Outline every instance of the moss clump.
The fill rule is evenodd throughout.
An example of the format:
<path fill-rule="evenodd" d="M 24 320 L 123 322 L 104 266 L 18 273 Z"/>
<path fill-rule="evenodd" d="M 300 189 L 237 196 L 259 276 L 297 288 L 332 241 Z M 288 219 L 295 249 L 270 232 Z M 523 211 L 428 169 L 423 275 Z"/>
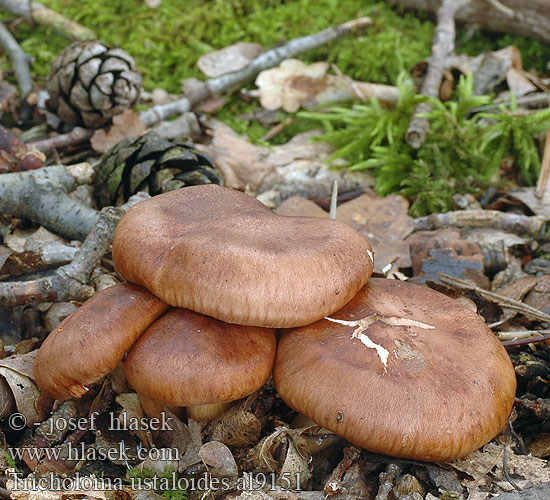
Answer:
<path fill-rule="evenodd" d="M 305 55 L 306 61 L 327 60 L 338 65 L 340 69 L 354 78 L 385 83 L 394 81 L 398 73 L 429 54 L 433 25 L 410 14 L 403 17 L 383 2 L 358 2 L 354 0 L 290 0 L 252 0 L 245 2 L 234 0 L 190 0 L 183 3 L 176 0 L 164 0 L 157 9 L 148 8 L 144 2 L 130 2 L 123 0 L 84 0 L 77 2 L 62 0 L 43 0 L 44 4 L 72 19 L 94 30 L 100 39 L 108 44 L 122 47 L 135 57 L 139 69 L 144 77 L 144 86 L 147 91 L 159 86 L 171 92 L 179 92 L 182 79 L 188 77 L 202 77 L 196 66 L 197 59 L 203 54 L 243 40 L 257 42 L 269 48 L 287 40 L 319 31 L 356 17 L 372 15 L 376 24 L 362 35 L 349 37 L 320 48 Z M 70 42 L 51 30 L 21 22 L 17 27 L 16 36 L 25 50 L 35 58 L 33 73 L 44 78 L 49 72 L 51 60 Z"/>

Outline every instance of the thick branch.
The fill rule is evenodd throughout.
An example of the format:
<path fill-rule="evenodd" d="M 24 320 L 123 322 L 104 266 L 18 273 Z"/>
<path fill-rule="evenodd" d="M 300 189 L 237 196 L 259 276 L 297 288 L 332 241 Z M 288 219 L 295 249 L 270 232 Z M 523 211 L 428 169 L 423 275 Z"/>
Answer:
<path fill-rule="evenodd" d="M 444 0 L 437 12 L 437 25 L 435 31 L 432 48 L 432 55 L 430 59 L 427 73 L 421 89 L 421 94 L 432 97 L 438 97 L 446 60 L 447 56 L 454 50 L 455 30 L 454 16 L 456 11 L 461 4 L 461 0 Z M 431 104 L 425 102 L 418 105 L 415 110 L 408 129 L 406 133 L 406 140 L 413 148 L 420 148 L 425 141 L 427 132 L 429 128 L 429 123 L 427 118 L 421 115 L 428 113 L 431 109 Z"/>
<path fill-rule="evenodd" d="M 25 172 L 9 173 L 0 175 L 0 212 L 17 217 L 30 219 L 53 231 L 71 239 L 83 240 L 88 234 L 92 226 L 96 223 L 98 216 L 97 211 L 83 205 L 70 198 L 67 193 L 73 190 L 76 186 L 76 181 L 63 166 L 53 166 Z"/>
<path fill-rule="evenodd" d="M 59 33 L 73 40 L 91 40 L 96 38 L 95 34 L 92 30 L 66 18 L 54 11 L 37 2 L 31 2 L 24 0 L 0 0 L 0 8 L 18 16 L 31 17 L 39 24 L 53 29 Z"/>
<path fill-rule="evenodd" d="M 456 21 L 474 25 L 486 30 L 517 34 L 539 40 L 546 43 L 550 43 L 550 11 L 547 0 L 498 0 L 471 0 L 460 6 L 455 16 Z M 439 0 L 390 0 L 390 3 L 397 4 L 409 8 L 436 11 L 439 6 Z"/>
<path fill-rule="evenodd" d="M 363 17 L 314 34 L 292 40 L 285 45 L 268 51 L 260 55 L 248 65 L 244 69 L 202 82 L 188 97 L 167 104 L 155 106 L 139 115 L 141 119 L 148 127 L 174 114 L 181 114 L 190 110 L 192 106 L 212 95 L 230 91 L 253 79 L 262 71 L 275 66 L 285 59 L 292 57 L 335 40 L 356 30 L 362 29 L 372 24 L 372 20 L 367 17 Z"/>
<path fill-rule="evenodd" d="M 91 274 L 109 248 L 111 244 L 115 228 L 123 213 L 136 203 L 143 200 L 146 194 L 142 193 L 132 197 L 126 204 L 119 208 L 107 207 L 101 210 L 94 225 L 76 254 L 72 262 L 57 269 L 52 276 L 24 282 L 6 282 L 0 283 L 0 306 L 15 306 L 45 302 L 57 302 L 73 300 L 83 301 L 91 297 L 94 293 L 94 289 L 87 284 Z"/>
<path fill-rule="evenodd" d="M 1 21 L 0 24 L 0 44 L 9 54 L 12 61 L 16 78 L 20 88 L 22 98 L 24 99 L 33 89 L 33 83 L 30 71 L 30 56 L 24 52 L 10 32 Z"/>
<path fill-rule="evenodd" d="M 464 210 L 430 215 L 414 219 L 414 227 L 415 231 L 424 230 L 432 230 L 444 227 L 473 228 L 488 227 L 516 233 L 521 235 L 528 234 L 536 237 L 540 235 L 543 226 L 546 220 L 541 216 L 529 216 L 492 210 Z"/>

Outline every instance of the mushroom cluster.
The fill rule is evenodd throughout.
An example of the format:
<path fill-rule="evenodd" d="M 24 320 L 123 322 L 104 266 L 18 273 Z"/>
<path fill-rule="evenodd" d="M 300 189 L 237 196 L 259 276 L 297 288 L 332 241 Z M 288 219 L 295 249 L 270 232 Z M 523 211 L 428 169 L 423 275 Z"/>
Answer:
<path fill-rule="evenodd" d="M 512 409 L 516 384 L 514 369 L 503 347 L 478 315 L 434 290 L 403 282 L 371 278 L 374 256 L 368 243 L 357 231 L 335 220 L 280 216 L 246 194 L 213 185 L 190 187 L 156 196 L 131 208 L 118 223 L 113 243 L 113 257 L 118 273 L 131 284 L 118 284 L 97 294 L 50 333 L 36 357 L 34 377 L 45 394 L 60 399 L 80 396 L 122 361 L 129 385 L 146 401 L 187 408 L 188 415 L 200 421 L 215 418 L 232 402 L 259 389 L 273 372 L 277 392 L 288 405 L 325 428 L 370 451 L 415 459 L 445 461 L 464 455 L 489 441 L 502 430 Z M 276 329 L 281 329 L 277 345 Z"/>

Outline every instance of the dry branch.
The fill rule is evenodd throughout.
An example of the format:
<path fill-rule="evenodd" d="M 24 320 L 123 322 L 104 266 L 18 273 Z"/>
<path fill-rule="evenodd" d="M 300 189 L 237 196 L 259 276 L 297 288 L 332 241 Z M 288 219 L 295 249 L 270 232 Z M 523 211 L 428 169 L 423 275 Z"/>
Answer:
<path fill-rule="evenodd" d="M 24 0 L 0 0 L 0 8 L 18 16 L 30 17 L 39 24 L 53 29 L 57 32 L 73 40 L 91 40 L 96 38 L 95 34 L 92 30 L 66 18 L 54 11 L 37 2 L 32 2 Z"/>
<path fill-rule="evenodd" d="M 0 44 L 9 54 L 12 61 L 15 74 L 21 93 L 23 100 L 33 89 L 33 83 L 30 71 L 30 56 L 24 52 L 10 32 L 1 21 L 0 23 Z"/>
<path fill-rule="evenodd" d="M 498 305 L 510 309 L 531 319 L 538 320 L 546 322 L 550 322 L 550 315 L 547 314 L 535 308 L 515 299 L 486 290 L 477 286 L 466 280 L 460 279 L 440 272 L 439 275 L 441 282 L 453 288 L 469 290 L 474 291 L 485 299 Z"/>
<path fill-rule="evenodd" d="M 155 106 L 140 114 L 141 119 L 148 127 L 175 114 L 181 114 L 188 111 L 197 103 L 213 95 L 230 91 L 241 86 L 254 78 L 262 71 L 275 66 L 285 59 L 293 57 L 306 51 L 311 50 L 360 29 L 370 26 L 373 22 L 369 17 L 363 17 L 322 31 L 314 34 L 292 40 L 283 46 L 267 51 L 256 58 L 244 69 L 199 83 L 193 91 L 185 98 L 169 103 Z"/>
<path fill-rule="evenodd" d="M 76 185 L 75 179 L 64 166 L 52 166 L 36 170 L 4 174 L 0 175 L 0 213 L 7 214 L 17 217 L 29 219 L 55 232 L 71 239 L 83 240 L 88 234 L 98 218 L 98 212 L 75 201 L 66 194 L 75 189 Z"/>
<path fill-rule="evenodd" d="M 486 227 L 498 229 L 515 233 L 520 235 L 527 234 L 534 236 L 540 235 L 541 230 L 546 220 L 543 216 L 527 216 L 518 214 L 502 212 L 494 210 L 475 210 L 450 211 L 452 212 L 434 214 L 414 219 L 414 228 L 416 231 L 421 230 L 431 230 L 438 229 L 449 226 L 460 228 L 477 228 Z"/>
<path fill-rule="evenodd" d="M 462 2 L 458 0 L 444 0 L 437 12 L 437 25 L 435 30 L 432 48 L 432 53 L 429 63 L 428 70 L 421 89 L 420 94 L 431 97 L 438 97 L 447 57 L 454 51 L 455 29 L 454 15 Z M 429 112 L 432 107 L 430 103 L 424 102 L 417 106 L 414 112 L 406 134 L 406 140 L 413 148 L 419 148 L 424 144 L 429 126 L 428 118 L 422 115 Z"/>
<path fill-rule="evenodd" d="M 46 139 L 34 142 L 28 143 L 28 146 L 42 152 L 47 152 L 54 149 L 58 149 L 78 144 L 87 140 L 90 139 L 94 132 L 94 130 L 80 127 L 75 127 L 71 132 L 59 135 Z"/>
<path fill-rule="evenodd" d="M 7 282 L 0 283 L 0 306 L 34 305 L 44 302 L 59 302 L 72 300 L 83 301 L 91 297 L 94 293 L 94 288 L 87 285 L 92 272 L 109 248 L 111 244 L 115 228 L 123 213 L 136 203 L 144 199 L 145 194 L 141 193 L 134 196 L 122 207 L 106 207 L 101 210 L 94 225 L 76 254 L 72 262 L 57 269 L 52 276 L 29 281 Z"/>
<path fill-rule="evenodd" d="M 539 40 L 546 43 L 550 43 L 550 12 L 548 0 L 501 0 L 497 2 L 489 0 L 471 0 L 460 6 L 455 16 L 456 21 L 480 27 L 486 30 L 517 34 Z M 440 4 L 439 0 L 390 0 L 390 3 L 397 4 L 407 8 L 436 11 Z M 510 15 L 512 11 L 514 15 Z"/>

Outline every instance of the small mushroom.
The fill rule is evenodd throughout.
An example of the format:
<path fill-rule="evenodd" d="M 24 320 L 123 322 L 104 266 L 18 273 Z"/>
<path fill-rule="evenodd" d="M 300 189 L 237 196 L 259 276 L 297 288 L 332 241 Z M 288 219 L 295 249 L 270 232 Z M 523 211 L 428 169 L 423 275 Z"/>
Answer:
<path fill-rule="evenodd" d="M 400 281 L 374 278 L 343 308 L 331 317 L 304 327 L 283 331 L 280 338 L 274 372 L 274 380 L 278 393 L 286 403 L 318 424 L 357 445 L 378 453 L 427 461 L 446 461 L 460 457 L 482 446 L 501 431 L 512 409 L 516 386 L 514 368 L 504 348 L 479 316 L 455 301 L 428 288 Z"/>
<path fill-rule="evenodd" d="M 205 421 L 215 418 L 225 411 L 230 403 L 258 390 L 269 378 L 274 363 L 276 347 L 275 329 L 262 328 L 229 324 L 185 309 L 173 308 L 150 326 L 132 349 L 124 362 L 125 373 L 130 386 L 140 394 L 167 405 L 186 406 L 188 416 L 196 420 Z"/>
<path fill-rule="evenodd" d="M 149 325 L 164 313 L 169 307 L 142 287 L 126 284 L 117 284 L 98 293 L 63 321 L 48 336 L 42 345 L 36 357 L 34 367 L 35 380 L 39 388 L 48 396 L 61 400 L 84 395 L 88 390 L 87 386 L 96 382 L 109 373 L 121 362 L 125 354 Z"/>
<path fill-rule="evenodd" d="M 287 217 L 278 215 L 252 197 L 237 191 L 213 185 L 202 185 L 189 187 L 156 196 L 133 207 L 123 216 L 116 229 L 113 244 L 113 257 L 117 271 L 128 281 L 146 287 L 163 301 L 173 306 L 189 309 L 226 322 L 244 325 L 270 327 L 291 327 L 309 324 L 341 308 L 360 290 L 372 273 L 374 256 L 368 242 L 356 231 L 339 221 L 304 217 Z"/>

